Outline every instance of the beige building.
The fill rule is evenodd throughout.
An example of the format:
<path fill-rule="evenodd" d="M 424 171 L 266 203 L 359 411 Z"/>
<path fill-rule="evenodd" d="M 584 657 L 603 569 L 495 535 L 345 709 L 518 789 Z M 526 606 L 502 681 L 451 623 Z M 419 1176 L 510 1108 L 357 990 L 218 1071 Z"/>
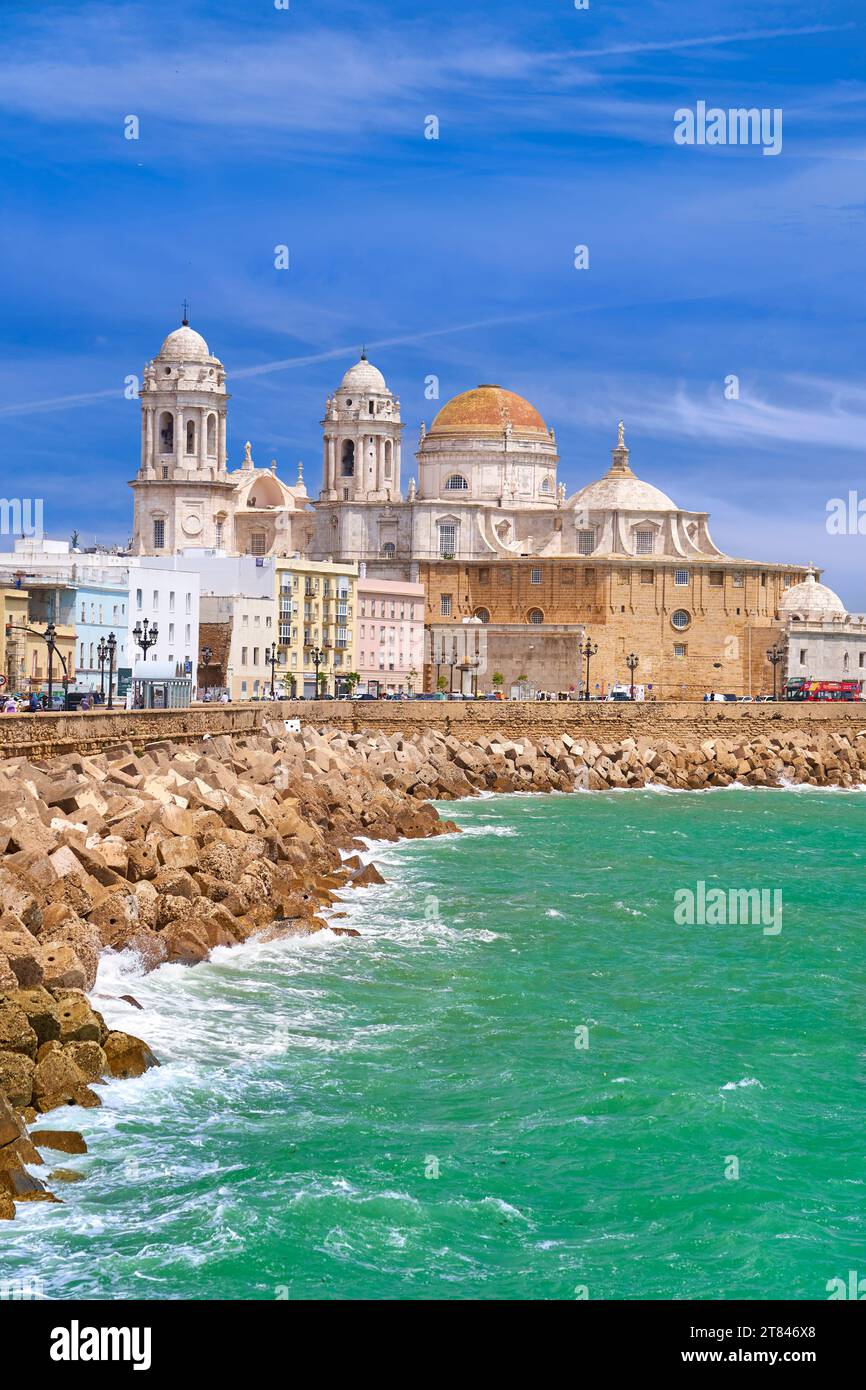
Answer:
<path fill-rule="evenodd" d="M 28 624 L 28 590 L 16 587 L 1 587 L 0 592 L 0 670 L 7 681 L 0 694 L 23 692 L 27 687 L 26 678 L 29 667 L 28 658 L 28 639 L 26 631 Z"/>
<path fill-rule="evenodd" d="M 208 692 L 213 696 L 226 690 L 233 702 L 260 698 L 270 693 L 271 669 L 268 658 L 276 636 L 276 604 L 273 596 L 262 597 L 205 594 L 200 599 L 200 631 L 202 639 L 198 673 L 199 697 Z M 208 662 L 203 655 L 206 646 L 211 656 Z"/>
<path fill-rule="evenodd" d="M 333 694 L 345 688 L 345 677 L 357 673 L 355 635 L 358 575 L 358 565 L 312 561 L 296 556 L 291 558 L 278 557 L 275 562 L 278 641 L 280 661 L 275 677 L 285 690 L 294 689 L 298 695 L 315 696 L 317 675 L 323 692 Z"/>
<path fill-rule="evenodd" d="M 419 691 L 423 688 L 425 602 L 423 584 L 363 577 L 358 581 L 357 630 L 358 671 L 361 691 L 380 694 Z"/>

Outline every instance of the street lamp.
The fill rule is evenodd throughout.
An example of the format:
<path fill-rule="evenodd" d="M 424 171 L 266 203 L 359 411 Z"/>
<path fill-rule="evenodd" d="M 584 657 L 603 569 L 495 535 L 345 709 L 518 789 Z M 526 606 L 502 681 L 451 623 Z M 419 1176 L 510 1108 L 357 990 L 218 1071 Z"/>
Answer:
<path fill-rule="evenodd" d="M 108 655 L 109 666 L 108 683 L 108 698 L 107 709 L 113 710 L 113 681 L 115 654 L 117 642 L 113 630 L 109 635 L 106 644 Z"/>
<path fill-rule="evenodd" d="M 202 648 L 201 660 L 205 673 L 205 694 L 207 694 L 209 689 L 207 678 L 208 671 L 211 663 L 212 655 L 212 650 L 207 644 Z"/>
<path fill-rule="evenodd" d="M 310 656 L 315 668 L 315 696 L 317 699 L 320 693 L 319 680 L 319 667 L 325 659 L 325 653 L 323 649 L 317 646 L 313 646 L 310 652 Z"/>
<path fill-rule="evenodd" d="M 634 701 L 635 697 L 634 690 L 634 672 L 639 664 L 639 659 L 637 655 L 632 652 L 626 658 L 626 664 L 630 672 L 631 677 L 630 686 L 630 700 Z"/>
<path fill-rule="evenodd" d="M 48 622 L 44 636 L 47 645 L 48 657 L 48 710 L 51 711 L 53 700 L 53 654 L 56 649 L 55 637 L 56 631 L 56 625 L 52 622 Z"/>
<path fill-rule="evenodd" d="M 264 655 L 265 664 L 270 666 L 271 670 L 270 692 L 272 701 L 275 697 L 275 670 L 279 660 L 279 650 L 275 643 L 272 647 L 266 647 Z"/>
<path fill-rule="evenodd" d="M 773 668 L 773 700 L 777 700 L 777 665 L 784 659 L 785 653 L 784 648 L 774 645 L 772 648 L 767 650 L 766 655 Z"/>
<path fill-rule="evenodd" d="M 148 625 L 148 620 L 144 619 L 143 623 L 137 621 L 132 634 L 136 644 L 142 651 L 144 660 L 146 660 L 147 653 L 156 643 L 158 639 L 158 629 L 156 623 Z"/>
<path fill-rule="evenodd" d="M 597 644 L 592 644 L 588 634 L 584 645 L 578 644 L 578 648 L 579 654 L 586 660 L 586 681 L 584 699 L 589 702 L 590 696 L 590 662 L 592 657 L 597 653 L 598 649 Z"/>
<path fill-rule="evenodd" d="M 97 655 L 99 664 L 100 676 L 100 696 L 101 702 L 104 702 L 105 696 L 105 666 L 108 656 L 108 651 L 106 639 L 101 638 L 97 646 Z"/>

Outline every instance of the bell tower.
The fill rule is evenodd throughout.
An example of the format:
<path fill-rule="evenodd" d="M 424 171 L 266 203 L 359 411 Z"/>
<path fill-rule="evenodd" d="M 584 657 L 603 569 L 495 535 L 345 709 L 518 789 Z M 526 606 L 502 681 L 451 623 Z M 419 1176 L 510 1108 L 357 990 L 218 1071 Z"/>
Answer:
<path fill-rule="evenodd" d="M 401 501 L 401 438 L 400 401 L 392 395 L 381 372 L 368 359 L 363 350 L 359 361 L 346 372 L 338 389 L 328 400 L 322 425 L 324 436 L 322 501 L 380 502 L 384 503 Z"/>
<path fill-rule="evenodd" d="M 204 338 L 190 327 L 185 314 L 181 326 L 167 336 L 156 358 L 145 366 L 141 398 L 141 452 L 139 472 L 131 485 L 135 494 L 133 547 L 136 554 L 172 553 L 189 546 L 210 547 L 226 543 L 225 526 L 231 511 L 229 500 L 235 485 L 228 479 L 226 457 L 226 424 L 228 396 L 223 365 L 210 351 Z"/>

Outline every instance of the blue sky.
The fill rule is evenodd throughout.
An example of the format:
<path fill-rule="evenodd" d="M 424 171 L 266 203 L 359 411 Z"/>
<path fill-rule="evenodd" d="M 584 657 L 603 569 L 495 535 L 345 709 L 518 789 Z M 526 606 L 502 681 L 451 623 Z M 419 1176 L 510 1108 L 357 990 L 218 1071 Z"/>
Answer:
<path fill-rule="evenodd" d="M 229 452 L 235 466 L 249 437 L 255 459 L 293 479 L 300 458 L 311 493 L 318 488 L 322 405 L 363 342 L 402 400 L 407 481 L 420 422 L 436 412 L 423 393 L 427 375 L 440 377 L 442 400 L 480 382 L 497 382 L 528 396 L 556 429 L 568 493 L 606 470 L 619 416 L 625 418 L 634 469 L 688 507 L 709 509 L 717 544 L 750 558 L 818 563 L 852 609 L 866 609 L 865 537 L 827 535 L 827 501 L 865 487 L 866 379 L 864 372 L 866 157 L 866 10 L 854 3 L 591 0 L 587 11 L 566 0 L 381 4 L 208 0 L 38 6 L 3 0 L 0 60 L 0 145 L 3 167 L 0 417 L 3 496 L 43 496 L 49 534 L 113 541 L 128 537 L 139 444 L 139 408 L 122 390 L 179 320 L 181 300 L 230 375 Z M 680 147 L 673 142 L 674 110 L 697 103 L 783 109 L 783 152 L 770 158 L 754 147 Z M 590 269 L 574 270 L 574 245 L 590 246 Z M 274 269 L 274 246 L 290 246 L 290 270 Z M 140 139 L 124 139 L 124 118 L 139 117 Z M 739 377 L 740 400 L 725 400 L 724 379 Z M 426 116 L 439 117 L 440 139 L 424 139 Z"/>

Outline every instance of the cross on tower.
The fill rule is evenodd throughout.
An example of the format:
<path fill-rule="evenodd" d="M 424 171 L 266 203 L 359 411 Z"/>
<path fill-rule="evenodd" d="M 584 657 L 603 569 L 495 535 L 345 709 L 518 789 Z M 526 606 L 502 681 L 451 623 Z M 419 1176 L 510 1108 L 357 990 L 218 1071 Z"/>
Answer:
<path fill-rule="evenodd" d="M 188 300 L 185 298 L 183 302 L 182 309 L 183 314 L 182 321 L 183 326 L 188 326 L 189 321 L 188 318 Z"/>

